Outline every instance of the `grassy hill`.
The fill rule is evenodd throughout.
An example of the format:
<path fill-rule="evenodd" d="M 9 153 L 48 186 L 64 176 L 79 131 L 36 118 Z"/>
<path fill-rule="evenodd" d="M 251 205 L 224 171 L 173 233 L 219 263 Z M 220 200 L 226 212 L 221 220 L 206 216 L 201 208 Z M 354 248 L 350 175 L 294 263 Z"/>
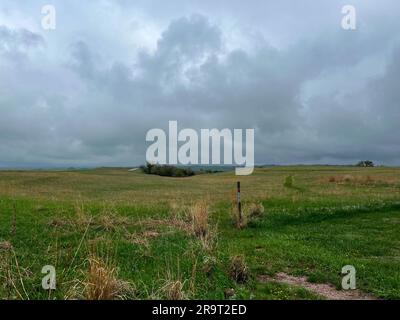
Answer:
<path fill-rule="evenodd" d="M 223 299 L 229 296 L 246 299 L 317 299 L 322 297 L 303 288 L 276 282 L 262 282 L 260 278 L 282 272 L 297 276 L 306 276 L 312 282 L 333 284 L 339 288 L 341 283 L 341 267 L 349 264 L 355 266 L 357 273 L 357 287 L 364 292 L 388 299 L 400 299 L 400 168 L 371 168 L 307 166 L 289 167 L 258 168 L 252 176 L 240 177 L 245 214 L 251 211 L 252 205 L 262 204 L 266 211 L 255 218 L 248 218 L 245 227 L 238 229 L 233 220 L 236 178 L 233 172 L 200 175 L 184 178 L 174 178 L 146 175 L 138 171 L 130 172 L 126 169 L 103 169 L 72 171 L 0 171 L 0 298 L 23 299 L 108 298 L 148 299 L 152 298 Z M 55 266 L 57 273 L 57 290 L 50 292 L 42 289 L 42 268 L 45 264 Z M 107 285 L 107 290 L 95 290 L 98 283 Z M 239 271 L 245 274 L 244 279 L 236 277 Z M 292 183 L 286 184 L 289 176 Z"/>

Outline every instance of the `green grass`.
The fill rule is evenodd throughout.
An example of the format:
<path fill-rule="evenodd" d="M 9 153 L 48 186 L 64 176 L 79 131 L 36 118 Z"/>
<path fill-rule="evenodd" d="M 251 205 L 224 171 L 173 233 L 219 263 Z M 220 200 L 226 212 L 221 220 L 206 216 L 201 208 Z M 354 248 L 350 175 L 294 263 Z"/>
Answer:
<path fill-rule="evenodd" d="M 0 299 L 61 299 L 83 293 L 82 284 L 87 276 L 89 256 L 95 255 L 116 268 L 116 278 L 129 282 L 132 289 L 126 298 L 137 299 L 169 298 L 165 288 L 168 283 L 179 281 L 183 284 L 184 297 L 191 299 L 224 299 L 225 289 L 234 288 L 236 299 L 317 299 L 322 298 L 304 289 L 272 282 L 262 283 L 257 280 L 258 275 L 273 275 L 278 272 L 308 277 L 311 282 L 331 283 L 340 288 L 341 268 L 346 264 L 354 265 L 357 271 L 357 288 L 381 298 L 400 299 L 400 169 L 391 168 L 317 167 L 300 166 L 257 169 L 252 176 L 240 178 L 242 185 L 242 198 L 245 203 L 262 202 L 267 211 L 261 218 L 249 222 L 246 228 L 239 230 L 235 228 L 231 215 L 231 203 L 237 178 L 231 172 L 208 174 L 187 178 L 169 178 L 145 175 L 139 172 L 129 172 L 125 169 L 104 169 L 80 171 L 49 172 L 39 171 L 0 172 L 0 243 L 9 242 L 14 246 L 12 250 L 0 248 Z M 211 227 L 216 230 L 215 247 L 206 248 L 198 238 L 172 222 L 178 208 L 189 206 L 199 200 L 206 200 L 211 208 Z M 244 284 L 238 284 L 229 277 L 229 260 L 236 255 L 243 255 L 250 270 L 250 280 Z M 50 293 L 41 288 L 42 277 L 41 270 L 44 265 L 55 265 L 57 273 L 57 290 Z M 286 184 L 288 175 L 294 177 L 291 185 Z"/>

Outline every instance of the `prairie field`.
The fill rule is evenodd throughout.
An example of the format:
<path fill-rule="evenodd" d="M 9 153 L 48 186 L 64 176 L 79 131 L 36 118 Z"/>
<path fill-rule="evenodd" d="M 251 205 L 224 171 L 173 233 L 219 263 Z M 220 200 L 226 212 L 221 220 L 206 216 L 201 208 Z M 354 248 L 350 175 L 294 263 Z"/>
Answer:
<path fill-rule="evenodd" d="M 352 264 L 356 270 L 357 290 L 376 299 L 400 299 L 400 169 L 384 167 L 370 168 L 317 166 L 258 167 L 252 176 L 238 177 L 232 172 L 205 174 L 184 178 L 159 177 L 124 168 L 63 171 L 0 171 L 0 299 L 326 299 L 324 295 L 300 285 L 273 280 L 279 273 L 299 278 L 304 276 L 309 284 L 328 284 L 340 291 L 342 281 L 341 267 Z M 42 283 L 44 266 L 54 266 L 56 273 L 56 290 L 43 290 Z M 243 219 L 238 223 L 235 187 L 239 179 L 241 183 L 241 197 L 243 204 Z"/>

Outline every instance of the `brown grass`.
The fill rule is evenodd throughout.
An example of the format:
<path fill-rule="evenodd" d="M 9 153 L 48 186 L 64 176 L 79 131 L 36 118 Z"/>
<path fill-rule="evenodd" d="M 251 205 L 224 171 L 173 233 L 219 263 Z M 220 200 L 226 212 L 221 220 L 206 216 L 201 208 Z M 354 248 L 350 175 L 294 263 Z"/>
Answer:
<path fill-rule="evenodd" d="M 201 239 L 206 237 L 209 230 L 209 208 L 206 202 L 202 201 L 195 204 L 190 208 L 190 214 L 192 221 L 192 230 L 194 234 L 195 235 Z"/>
<path fill-rule="evenodd" d="M 2 284 L 2 288 L 7 294 L 8 298 L 14 298 L 23 299 L 23 295 L 18 287 L 18 279 L 12 259 L 12 255 L 11 250 L 6 242 L 2 242 L 0 245 L 0 251 L 1 255 L 0 264 L 0 283 Z M 3 250 L 6 252 L 1 252 Z"/>
<path fill-rule="evenodd" d="M 177 281 L 166 281 L 165 285 L 161 288 L 167 300 L 183 300 L 185 297 L 185 293 L 184 295 L 183 288 L 184 284 L 179 280 Z"/>
<path fill-rule="evenodd" d="M 15 252 L 11 243 L 7 241 L 1 243 L 0 254 L 1 254 L 0 261 L 0 283 L 5 291 L 9 299 L 29 300 L 29 296 L 25 288 L 24 281 L 27 278 L 32 278 L 32 273 L 29 268 L 24 268 L 20 266 Z"/>
<path fill-rule="evenodd" d="M 328 182 L 333 183 L 337 181 L 336 178 L 337 177 L 332 176 L 330 178 L 329 176 Z"/>
<path fill-rule="evenodd" d="M 88 213 L 86 209 L 84 203 L 75 205 L 75 215 L 72 217 L 54 217 L 49 220 L 48 225 L 52 227 L 70 227 L 80 229 L 80 230 L 85 229 L 89 226 L 101 228 L 107 231 L 114 231 L 121 228 L 132 225 L 136 224 L 131 218 L 119 215 L 116 210 L 112 207 L 104 207 L 102 211 L 99 215 L 95 216 Z"/>
<path fill-rule="evenodd" d="M 206 235 L 200 238 L 200 242 L 202 246 L 202 247 L 205 251 L 210 252 L 215 251 L 217 247 L 218 237 L 218 230 L 217 226 L 213 226 L 208 228 L 208 231 Z"/>
<path fill-rule="evenodd" d="M 13 236 L 15 236 L 17 228 L 17 211 L 16 204 L 14 201 L 13 206 L 13 213 L 12 217 L 11 226 L 10 234 Z"/>
<path fill-rule="evenodd" d="M 328 182 L 330 183 L 345 184 L 347 183 L 363 185 L 394 185 L 398 184 L 398 181 L 390 177 L 379 176 L 379 178 L 368 175 L 355 175 L 347 174 L 345 175 L 341 175 L 331 176 L 328 178 Z"/>
<path fill-rule="evenodd" d="M 249 222 L 250 222 L 259 218 L 262 217 L 265 212 L 265 210 L 264 206 L 260 203 L 251 203 L 249 204 L 245 204 L 243 207 L 242 211 L 241 218 L 240 218 L 237 206 L 236 204 L 232 205 L 231 212 L 232 217 L 235 225 L 238 229 L 243 229 L 247 227 Z"/>
<path fill-rule="evenodd" d="M 2 241 L 4 242 L 0 242 L 0 250 L 9 251 L 13 249 L 13 247 L 11 243 L 12 242 L 6 241 Z"/>
<path fill-rule="evenodd" d="M 237 204 L 236 202 L 231 204 L 231 216 L 234 224 L 236 228 L 241 229 L 245 228 L 247 225 L 247 220 L 242 208 L 242 213 L 240 216 Z"/>
<path fill-rule="evenodd" d="M 160 232 L 153 230 L 144 230 L 146 231 L 136 233 L 128 234 L 126 238 L 130 242 L 138 245 L 142 245 L 148 247 L 149 245 L 149 241 L 158 237 L 161 236 Z"/>
<path fill-rule="evenodd" d="M 249 279 L 249 270 L 247 265 L 243 256 L 239 255 L 237 256 L 232 257 L 230 261 L 229 274 L 232 279 L 238 283 L 246 283 Z"/>
<path fill-rule="evenodd" d="M 96 218 L 94 223 L 107 231 L 113 231 L 122 227 L 128 226 L 132 224 L 132 223 L 131 219 L 127 217 L 119 216 L 115 213 L 110 213 L 104 212 L 97 219 Z"/>
<path fill-rule="evenodd" d="M 98 257 L 93 256 L 88 259 L 89 261 L 89 267 L 86 279 L 84 282 L 85 294 L 85 298 L 89 300 L 112 300 L 121 299 L 125 298 L 125 294 L 130 291 L 130 287 L 127 283 L 122 281 L 117 278 L 117 269 L 114 267 L 104 262 Z"/>
<path fill-rule="evenodd" d="M 215 257 L 211 256 L 206 256 L 204 259 L 203 263 L 202 270 L 205 274 L 207 277 L 211 277 L 214 271 L 217 264 L 217 260 Z"/>
<path fill-rule="evenodd" d="M 188 206 L 184 204 L 185 203 L 181 200 L 176 200 L 176 199 L 169 202 L 170 212 L 172 219 L 181 220 L 181 219 L 186 220 L 187 220 L 188 216 Z"/>
<path fill-rule="evenodd" d="M 188 281 L 187 279 L 185 280 L 182 279 L 180 274 L 179 261 L 178 262 L 177 275 L 171 270 L 168 265 L 166 270 L 165 277 L 162 281 L 159 291 L 158 295 L 161 295 L 162 299 L 173 300 L 184 300 L 189 298 L 190 292 L 184 289 Z"/>
<path fill-rule="evenodd" d="M 192 234 L 192 230 L 191 223 L 189 220 L 183 219 L 184 218 L 179 219 L 175 217 L 171 217 L 170 219 L 151 219 L 153 218 L 144 219 L 133 224 L 133 225 L 147 228 L 150 230 L 154 230 L 160 227 L 160 226 L 164 226 L 174 228 L 180 230 L 189 234 Z"/>
<path fill-rule="evenodd" d="M 260 217 L 264 214 L 265 210 L 264 206 L 260 203 L 251 203 L 246 209 L 245 211 L 247 216 L 251 219 Z"/>
<path fill-rule="evenodd" d="M 225 299 L 232 299 L 234 298 L 236 293 L 234 289 L 233 288 L 229 288 L 224 291 L 224 295 Z"/>

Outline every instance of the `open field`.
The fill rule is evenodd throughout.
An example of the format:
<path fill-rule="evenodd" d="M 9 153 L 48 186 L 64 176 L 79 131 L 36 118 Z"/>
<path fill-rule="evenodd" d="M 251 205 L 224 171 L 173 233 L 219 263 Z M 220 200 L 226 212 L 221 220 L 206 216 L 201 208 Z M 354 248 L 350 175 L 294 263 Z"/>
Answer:
<path fill-rule="evenodd" d="M 138 171 L 130 172 L 126 169 L 101 169 L 81 171 L 0 171 L 0 299 L 77 299 L 116 298 L 139 299 L 159 298 L 176 299 L 223 299 L 228 296 L 239 299 L 318 299 L 323 297 L 300 286 L 259 280 L 283 272 L 290 275 L 307 277 L 310 282 L 332 284 L 340 289 L 342 266 L 353 265 L 357 271 L 357 286 L 362 292 L 386 299 L 400 299 L 400 168 L 317 167 L 299 166 L 256 169 L 252 176 L 240 177 L 245 214 L 252 204 L 262 203 L 266 211 L 248 222 L 241 230 L 234 225 L 232 216 L 236 176 L 231 172 L 207 174 L 186 178 L 171 178 L 146 175 Z M 42 289 L 42 268 L 45 264 L 55 266 L 57 274 L 57 289 L 49 292 Z M 294 177 L 292 184 L 284 183 L 290 175 Z M 201 222 L 208 212 L 210 219 Z"/>

